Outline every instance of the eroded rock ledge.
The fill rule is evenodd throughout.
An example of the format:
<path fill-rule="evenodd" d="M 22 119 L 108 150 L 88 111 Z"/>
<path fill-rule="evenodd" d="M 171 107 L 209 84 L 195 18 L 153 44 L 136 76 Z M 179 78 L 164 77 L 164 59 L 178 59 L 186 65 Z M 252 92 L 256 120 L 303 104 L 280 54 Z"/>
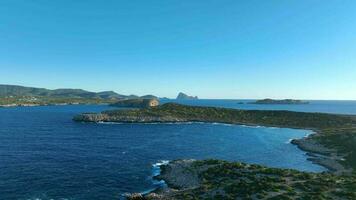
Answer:
<path fill-rule="evenodd" d="M 155 178 L 168 182 L 169 188 L 151 193 L 147 195 L 134 194 L 128 196 L 128 199 L 169 200 L 167 199 L 267 199 L 271 198 L 278 199 L 322 199 L 326 197 L 333 199 L 352 199 L 356 198 L 356 181 L 355 176 L 339 176 L 328 173 L 313 173 L 301 172 L 296 170 L 286 169 L 270 168 L 258 165 L 253 165 L 235 162 L 229 162 L 218 160 L 205 160 L 201 161 L 189 160 L 177 160 L 171 162 L 167 165 L 161 167 L 161 175 Z"/>

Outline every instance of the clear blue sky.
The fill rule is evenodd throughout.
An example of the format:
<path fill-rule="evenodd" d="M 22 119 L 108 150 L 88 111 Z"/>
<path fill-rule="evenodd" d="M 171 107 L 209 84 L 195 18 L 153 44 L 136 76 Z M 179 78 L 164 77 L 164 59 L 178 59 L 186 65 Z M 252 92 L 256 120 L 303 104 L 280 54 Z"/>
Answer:
<path fill-rule="evenodd" d="M 179 91 L 205 98 L 266 98 L 331 99 L 356 99 L 356 0 L 271 0 L 267 1 L 209 0 L 156 0 L 148 1 L 125 0 L 0 0 L 0 83 L 52 88 L 80 88 L 93 91 L 110 90 L 125 94 L 152 94 L 160 96 L 175 97 Z"/>

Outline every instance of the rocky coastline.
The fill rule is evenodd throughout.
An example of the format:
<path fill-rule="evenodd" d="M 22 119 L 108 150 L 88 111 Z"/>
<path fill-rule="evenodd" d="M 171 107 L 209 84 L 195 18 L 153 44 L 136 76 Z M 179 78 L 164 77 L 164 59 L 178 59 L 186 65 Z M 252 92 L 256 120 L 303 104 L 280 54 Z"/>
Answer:
<path fill-rule="evenodd" d="M 335 174 L 351 174 L 353 170 L 351 168 L 347 168 L 340 163 L 345 160 L 345 155 L 343 154 L 338 153 L 335 149 L 329 148 L 326 147 L 319 142 L 315 139 L 313 138 L 320 136 L 317 132 L 313 134 L 306 137 L 298 139 L 294 139 L 290 142 L 295 145 L 300 149 L 306 152 L 309 157 L 308 160 L 312 161 L 314 163 L 322 166 L 329 170 L 331 172 Z"/>
<path fill-rule="evenodd" d="M 161 166 L 161 174 L 154 178 L 158 180 L 164 180 L 169 187 L 153 191 L 147 194 L 134 193 L 125 195 L 128 200 L 157 200 L 180 199 L 267 199 L 271 198 L 278 199 L 322 199 L 326 196 L 332 199 L 348 199 L 356 197 L 356 191 L 352 189 L 356 187 L 355 176 L 341 176 L 325 173 L 317 173 L 301 172 L 296 170 L 272 168 L 263 166 L 236 162 L 230 162 L 218 160 L 176 160 Z"/>

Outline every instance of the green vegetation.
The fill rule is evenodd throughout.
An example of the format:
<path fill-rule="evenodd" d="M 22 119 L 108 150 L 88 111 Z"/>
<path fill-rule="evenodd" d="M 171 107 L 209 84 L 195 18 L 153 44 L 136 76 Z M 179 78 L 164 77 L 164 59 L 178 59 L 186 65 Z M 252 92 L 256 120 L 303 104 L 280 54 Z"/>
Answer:
<path fill-rule="evenodd" d="M 26 106 L 45 105 L 56 104 L 88 104 L 109 103 L 113 103 L 120 99 L 135 99 L 140 98 L 144 99 L 149 97 L 156 98 L 152 95 L 146 95 L 141 97 L 134 95 L 129 95 L 129 96 L 118 94 L 112 91 L 96 92 L 91 92 L 80 89 L 60 89 L 52 90 L 41 88 L 28 87 L 11 85 L 0 85 L 0 106 L 17 106 L 21 105 Z"/>
<path fill-rule="evenodd" d="M 176 190 L 162 193 L 161 196 L 147 195 L 147 199 L 333 199 L 356 199 L 356 176 L 338 176 L 328 173 L 310 173 L 287 169 L 269 168 L 258 165 L 252 165 L 235 162 L 230 162 L 215 160 L 205 160 L 203 161 L 195 161 L 188 165 L 184 165 L 180 171 L 186 172 L 186 176 L 190 176 L 190 174 L 197 174 L 199 181 L 199 186 L 195 187 L 186 187 L 182 186 Z M 174 171 L 178 171 L 175 165 L 184 161 L 178 160 L 161 167 L 163 177 L 168 172 L 174 176 Z M 167 176 L 167 180 L 172 179 L 171 183 L 174 187 L 174 177 Z"/>
<path fill-rule="evenodd" d="M 130 99 L 118 100 L 117 102 L 110 104 L 111 106 L 120 107 L 126 107 L 143 108 L 155 106 L 158 106 L 159 104 L 159 103 L 158 99 L 152 98 L 154 99 L 145 99 L 140 98 L 136 99 Z"/>
<path fill-rule="evenodd" d="M 3 106 L 7 107 L 14 106 L 29 106 L 48 105 L 52 105 L 71 104 L 96 104 L 107 103 L 111 103 L 115 102 L 115 101 L 111 99 L 91 98 L 75 98 L 53 97 L 48 97 L 28 96 L 23 96 L 19 97 L 6 97 L 0 98 L 0 107 Z"/>

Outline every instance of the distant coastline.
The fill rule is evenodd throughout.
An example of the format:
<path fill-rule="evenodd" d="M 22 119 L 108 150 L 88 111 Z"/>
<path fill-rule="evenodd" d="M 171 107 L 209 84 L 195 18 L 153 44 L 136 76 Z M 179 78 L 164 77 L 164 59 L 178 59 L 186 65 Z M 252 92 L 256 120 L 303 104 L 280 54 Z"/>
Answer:
<path fill-rule="evenodd" d="M 0 84 L 0 107 L 16 107 L 21 106 L 25 107 L 36 106 L 62 105 L 95 104 L 111 104 L 116 102 L 120 100 L 135 99 L 157 99 L 158 97 L 151 95 L 138 96 L 136 95 L 124 95 L 111 91 L 96 92 L 92 92 L 80 89 L 57 89 L 53 90 L 42 88 L 29 87 L 14 85 L 4 85 Z"/>

